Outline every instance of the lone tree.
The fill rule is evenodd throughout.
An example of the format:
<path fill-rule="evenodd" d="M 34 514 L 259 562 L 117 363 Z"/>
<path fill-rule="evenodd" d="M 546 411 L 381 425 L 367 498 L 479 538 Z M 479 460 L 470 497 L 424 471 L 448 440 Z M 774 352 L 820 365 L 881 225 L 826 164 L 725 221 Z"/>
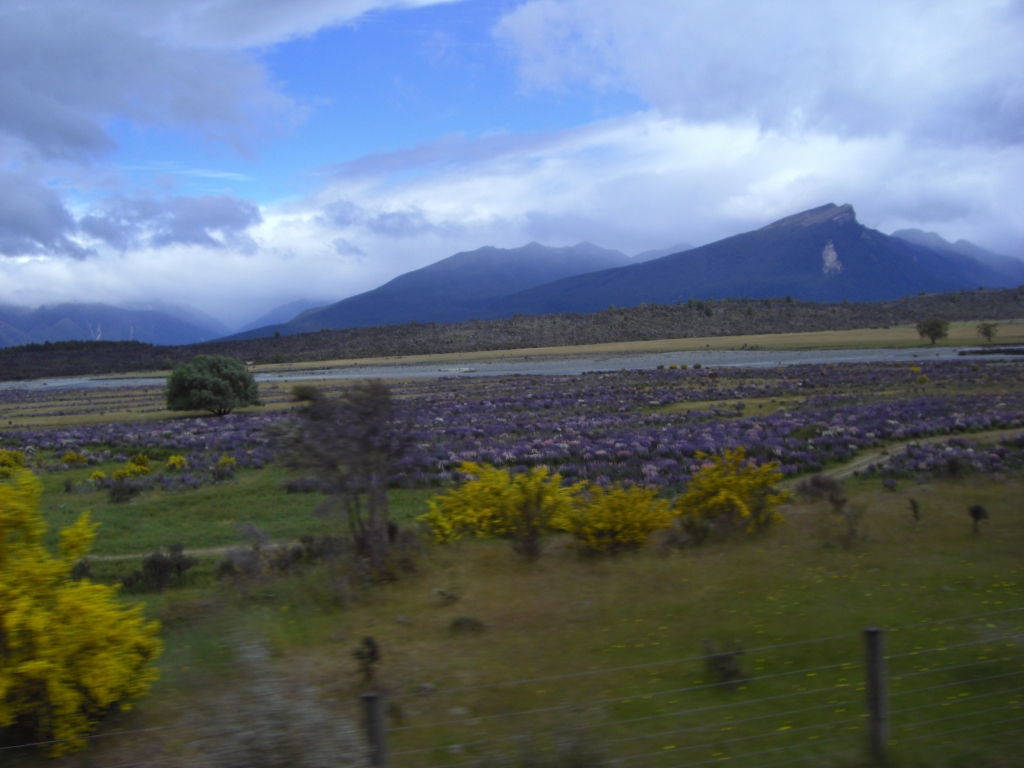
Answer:
<path fill-rule="evenodd" d="M 261 405 L 257 384 L 243 362 L 233 358 L 217 355 L 201 355 L 194 358 L 191 363 L 178 365 L 173 370 L 167 382 L 167 408 L 173 411 L 207 411 L 217 416 L 223 416 L 235 409 L 251 405 Z"/>
<path fill-rule="evenodd" d="M 389 518 L 388 484 L 393 465 L 413 443 L 409 428 L 397 419 L 390 389 L 381 381 L 369 381 L 349 388 L 339 399 L 326 398 L 316 387 L 300 386 L 292 390 L 296 398 L 307 403 L 281 437 L 287 463 L 294 468 L 309 470 L 329 488 L 330 496 L 322 510 L 339 507 L 346 519 L 352 537 L 358 549 L 368 557 L 372 569 L 378 573 L 385 570 L 393 533 Z"/>
<path fill-rule="evenodd" d="M 977 333 L 984 338 L 990 344 L 992 340 L 997 334 L 998 330 L 998 323 L 994 322 L 982 322 L 977 327 Z"/>
<path fill-rule="evenodd" d="M 937 340 L 948 336 L 949 321 L 937 317 L 933 317 L 922 321 L 917 324 L 917 330 L 921 338 L 928 338 L 933 345 Z"/>

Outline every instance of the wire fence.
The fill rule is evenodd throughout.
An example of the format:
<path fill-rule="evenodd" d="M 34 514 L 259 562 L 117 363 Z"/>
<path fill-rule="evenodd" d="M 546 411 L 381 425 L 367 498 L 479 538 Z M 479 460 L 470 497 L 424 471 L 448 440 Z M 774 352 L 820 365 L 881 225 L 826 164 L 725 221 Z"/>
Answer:
<path fill-rule="evenodd" d="M 859 759 L 876 748 L 895 758 L 930 754 L 943 759 L 958 751 L 1013 761 L 1024 741 L 1024 608 L 891 627 L 875 633 L 884 637 L 885 652 L 872 659 L 869 631 L 743 649 L 706 647 L 703 653 L 640 664 L 602 667 L 560 674 L 387 695 L 364 695 L 360 713 L 375 766 L 444 768 L 544 764 L 553 757 L 587 757 L 593 765 L 692 768 L 726 761 L 737 768 L 764 768 Z M 140 762 L 94 763 L 99 768 L 210 765 L 211 761 L 197 757 L 163 757 L 152 752 Z M 85 738 L 91 743 L 150 738 L 158 732 L 191 727 L 180 723 L 156 727 L 98 733 Z M 60 740 L 0 747 L 0 763 L 27 750 L 54 747 Z"/>

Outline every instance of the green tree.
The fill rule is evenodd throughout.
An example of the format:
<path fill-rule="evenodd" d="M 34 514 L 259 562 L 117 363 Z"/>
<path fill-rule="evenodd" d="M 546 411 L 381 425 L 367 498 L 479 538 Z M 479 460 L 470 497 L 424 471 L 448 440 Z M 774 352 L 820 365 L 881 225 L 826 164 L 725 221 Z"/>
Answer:
<path fill-rule="evenodd" d="M 194 358 L 191 363 L 178 365 L 173 370 L 167 382 L 167 408 L 173 411 L 207 411 L 217 416 L 223 416 L 235 409 L 251 405 L 261 405 L 257 384 L 243 362 L 233 358 L 217 355 L 201 355 Z"/>
<path fill-rule="evenodd" d="M 937 340 L 948 336 L 949 321 L 937 317 L 933 317 L 921 321 L 917 325 L 917 330 L 921 338 L 929 338 L 933 345 Z"/>
<path fill-rule="evenodd" d="M 73 566 L 87 553 L 96 528 L 85 512 L 74 525 L 61 530 L 59 556 L 50 555 L 43 543 L 47 528 L 39 511 L 41 484 L 28 470 L 18 470 L 11 480 L 0 483 L 0 729 L 13 731 L 13 736 L 33 741 L 54 741 L 51 752 L 58 754 L 80 748 L 95 721 L 116 704 L 145 694 L 158 673 L 150 663 L 162 650 L 157 622 L 145 622 L 140 605 L 128 607 L 117 604 L 115 588 L 72 578 Z"/>
<path fill-rule="evenodd" d="M 982 322 L 977 327 L 977 333 L 981 336 L 985 338 L 988 343 L 991 343 L 992 339 L 997 335 L 998 329 L 998 323 L 994 322 Z"/>

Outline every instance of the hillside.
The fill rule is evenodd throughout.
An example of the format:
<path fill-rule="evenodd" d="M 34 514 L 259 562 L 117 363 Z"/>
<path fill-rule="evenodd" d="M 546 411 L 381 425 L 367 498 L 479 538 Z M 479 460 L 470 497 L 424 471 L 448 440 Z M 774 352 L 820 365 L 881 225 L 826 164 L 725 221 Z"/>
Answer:
<path fill-rule="evenodd" d="M 208 327 L 165 311 L 124 309 L 103 304 L 66 304 L 34 308 L 0 305 L 0 347 L 18 346 L 33 343 L 63 341 L 108 340 L 112 341 L 131 340 L 154 344 L 171 345 L 190 344 L 214 339 L 223 334 L 222 328 Z"/>
<path fill-rule="evenodd" d="M 222 354 L 257 363 L 279 363 L 557 346 L 660 339 L 885 327 L 915 323 L 928 316 L 938 316 L 954 321 L 989 319 L 1002 320 L 1024 317 L 1024 288 L 1009 290 L 980 290 L 910 297 L 890 302 L 830 304 L 785 300 L 759 300 L 701 301 L 611 309 L 587 315 L 519 316 L 505 320 L 471 321 L 456 324 L 412 323 L 395 326 L 347 329 L 272 338 L 217 342 L 175 347 L 157 347 L 141 343 L 75 342 L 0 349 L 0 380 L 167 369 L 198 354 Z"/>
<path fill-rule="evenodd" d="M 347 298 L 328 306 L 310 310 L 281 325 L 259 328 L 234 335 L 228 339 L 255 338 L 272 335 L 276 330 L 284 335 L 329 329 L 399 324 L 409 322 L 454 322 L 482 315 L 487 305 L 496 298 L 571 276 L 605 269 L 630 263 L 630 259 L 619 251 L 604 249 L 586 242 L 571 247 L 555 248 L 532 242 L 520 248 L 504 249 L 487 246 L 468 252 L 462 252 L 417 270 L 406 273 L 373 290 Z"/>
<path fill-rule="evenodd" d="M 846 299 L 854 302 L 885 301 L 922 292 L 932 293 L 979 287 L 1008 287 L 1018 283 L 969 255 L 953 252 L 940 253 L 927 247 L 869 229 L 858 222 L 852 206 L 831 204 L 779 220 L 762 228 L 679 253 L 642 263 L 568 278 L 510 295 L 490 304 L 484 317 L 497 318 L 520 314 L 546 314 L 564 312 L 594 312 L 612 305 L 634 306 L 643 302 L 669 304 L 679 300 L 736 297 L 756 298 L 787 295 L 807 301 L 840 302 Z"/>

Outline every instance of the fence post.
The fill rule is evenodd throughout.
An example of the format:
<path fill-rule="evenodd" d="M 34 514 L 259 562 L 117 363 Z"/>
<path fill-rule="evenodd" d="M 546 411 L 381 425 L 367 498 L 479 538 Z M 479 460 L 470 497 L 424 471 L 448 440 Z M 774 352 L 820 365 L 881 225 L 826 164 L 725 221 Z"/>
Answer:
<path fill-rule="evenodd" d="M 876 762 L 884 765 L 886 761 L 886 746 L 888 738 L 888 703 L 886 674 L 883 641 L 883 630 L 879 628 L 866 628 L 864 632 L 866 659 L 865 665 L 867 702 L 869 719 L 869 748 L 871 755 Z"/>
<path fill-rule="evenodd" d="M 383 697 L 378 693 L 365 693 L 361 697 L 364 707 L 367 735 L 370 747 L 370 766 L 387 768 L 389 762 L 387 743 L 387 733 Z"/>

